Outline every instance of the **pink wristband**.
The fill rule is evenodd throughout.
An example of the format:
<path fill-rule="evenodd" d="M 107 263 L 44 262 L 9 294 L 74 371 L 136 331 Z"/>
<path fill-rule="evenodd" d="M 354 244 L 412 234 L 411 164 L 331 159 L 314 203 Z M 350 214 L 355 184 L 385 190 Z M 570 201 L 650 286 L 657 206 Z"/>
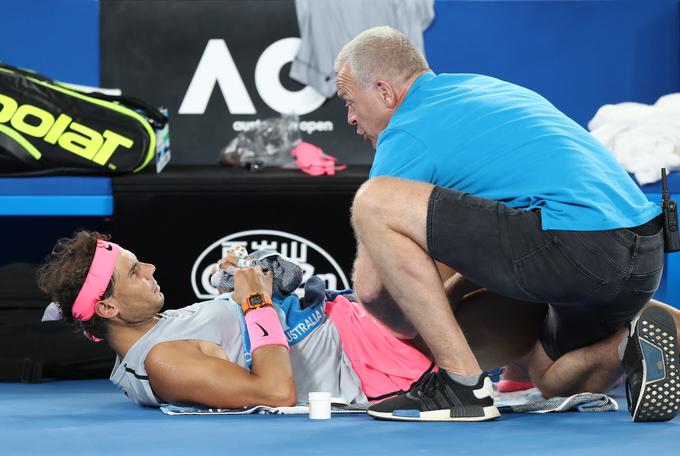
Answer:
<path fill-rule="evenodd" d="M 255 352 L 260 347 L 268 345 L 280 345 L 284 347 L 289 351 L 289 346 L 285 336 L 276 310 L 271 306 L 268 306 L 251 310 L 246 313 L 245 318 L 247 328 L 250 342 L 250 350 L 251 354 Z"/>

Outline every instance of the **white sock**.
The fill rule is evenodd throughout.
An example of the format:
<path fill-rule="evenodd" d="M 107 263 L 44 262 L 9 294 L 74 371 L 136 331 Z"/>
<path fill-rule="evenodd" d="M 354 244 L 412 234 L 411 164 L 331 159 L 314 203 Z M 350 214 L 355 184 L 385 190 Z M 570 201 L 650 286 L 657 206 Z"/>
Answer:
<path fill-rule="evenodd" d="M 480 376 L 484 373 L 480 370 L 478 374 L 468 375 L 468 376 L 452 373 L 448 371 L 445 371 L 451 379 L 462 385 L 467 386 L 475 386 L 479 382 Z"/>

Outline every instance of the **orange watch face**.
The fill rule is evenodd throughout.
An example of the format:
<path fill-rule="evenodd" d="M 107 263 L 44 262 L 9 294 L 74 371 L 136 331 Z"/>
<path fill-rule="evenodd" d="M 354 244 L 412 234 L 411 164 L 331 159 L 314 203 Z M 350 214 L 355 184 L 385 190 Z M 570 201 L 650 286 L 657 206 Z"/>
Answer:
<path fill-rule="evenodd" d="M 271 300 L 266 294 L 259 292 L 251 293 L 246 299 L 242 307 L 244 311 L 255 309 L 268 305 L 273 305 Z"/>

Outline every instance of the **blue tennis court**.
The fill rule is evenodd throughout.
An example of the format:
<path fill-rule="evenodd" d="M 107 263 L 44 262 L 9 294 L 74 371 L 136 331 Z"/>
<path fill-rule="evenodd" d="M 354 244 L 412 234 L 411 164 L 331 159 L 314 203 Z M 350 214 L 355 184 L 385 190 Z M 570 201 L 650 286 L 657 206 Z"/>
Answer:
<path fill-rule="evenodd" d="M 614 395 L 620 406 L 619 412 L 588 413 L 506 414 L 496 421 L 481 423 L 405 423 L 376 421 L 366 415 L 335 415 L 329 421 L 312 421 L 303 415 L 194 416 L 166 416 L 157 409 L 139 407 L 130 402 L 106 380 L 56 381 L 33 385 L 10 383 L 0 385 L 0 395 L 4 413 L 0 418 L 0 436 L 3 455 L 32 454 L 254 454 L 422 454 L 435 453 L 467 455 L 501 454 L 506 455 L 564 455 L 568 454 L 597 455 L 676 454 L 680 438 L 680 419 L 662 423 L 632 423 L 625 406 L 625 397 Z"/>

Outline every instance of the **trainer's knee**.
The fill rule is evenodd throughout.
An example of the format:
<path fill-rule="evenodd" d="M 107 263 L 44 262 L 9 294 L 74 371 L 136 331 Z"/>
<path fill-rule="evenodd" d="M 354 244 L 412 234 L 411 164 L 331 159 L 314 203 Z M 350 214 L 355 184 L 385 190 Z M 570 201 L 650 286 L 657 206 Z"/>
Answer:
<path fill-rule="evenodd" d="M 549 398 L 563 395 L 564 391 L 559 384 L 556 384 L 554 376 L 549 376 L 548 373 L 554 362 L 547 354 L 541 342 L 537 340 L 534 345 L 534 347 L 527 355 L 528 370 L 532 381 L 545 398 Z"/>
<path fill-rule="evenodd" d="M 365 226 L 366 222 L 380 220 L 382 215 L 386 211 L 392 198 L 390 196 L 391 190 L 397 179 L 388 177 L 376 177 L 364 183 L 357 192 L 353 201 L 351 213 L 352 224 L 355 230 L 360 230 Z"/>

